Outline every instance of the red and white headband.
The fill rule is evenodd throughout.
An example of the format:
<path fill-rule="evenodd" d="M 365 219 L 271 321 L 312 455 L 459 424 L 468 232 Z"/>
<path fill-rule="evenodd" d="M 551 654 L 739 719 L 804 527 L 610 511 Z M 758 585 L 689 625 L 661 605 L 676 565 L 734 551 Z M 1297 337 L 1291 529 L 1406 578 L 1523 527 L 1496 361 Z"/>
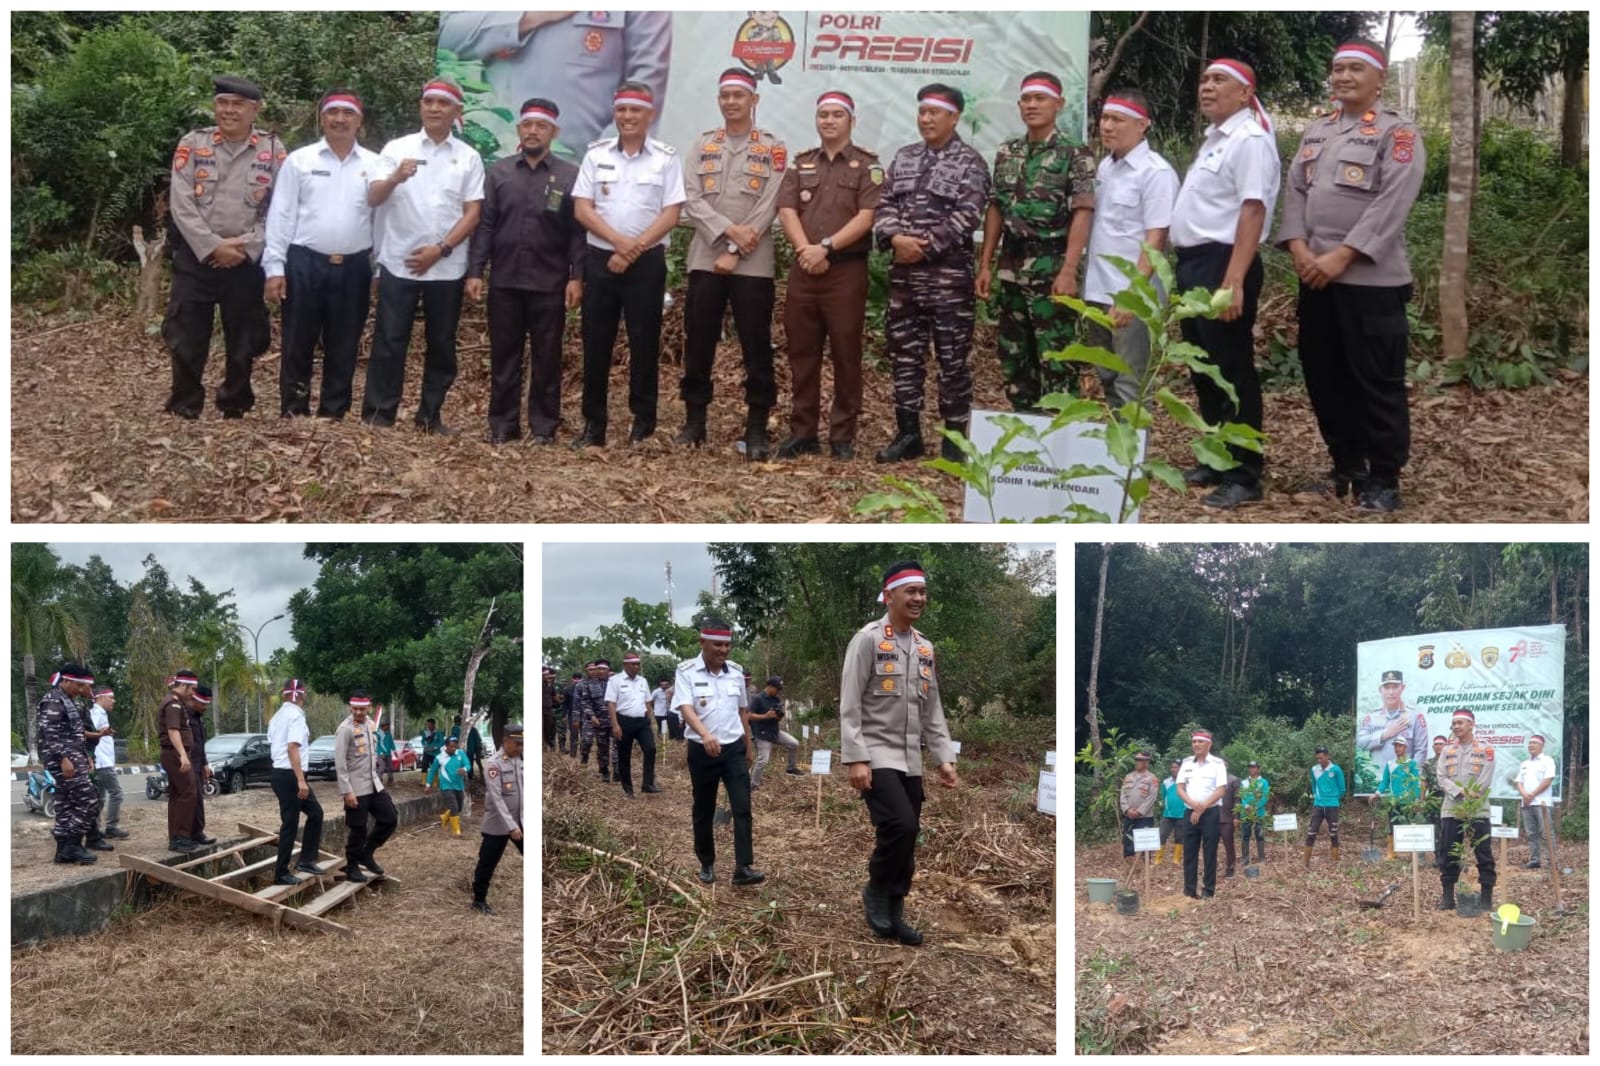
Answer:
<path fill-rule="evenodd" d="M 285 686 L 282 691 L 282 696 L 291 698 L 297 695 L 304 695 L 307 691 L 305 687 L 299 679 L 291 679 Z"/>
<path fill-rule="evenodd" d="M 1254 90 L 1256 86 L 1256 80 L 1249 67 L 1239 61 L 1228 59 L 1215 59 L 1205 68 L 1206 72 L 1222 72 L 1244 85 Z M 1252 94 L 1250 105 L 1258 123 L 1267 133 L 1275 136 L 1275 127 L 1258 95 Z"/>
<path fill-rule="evenodd" d="M 57 684 L 62 680 L 86 684 L 93 684 L 94 679 L 92 675 L 83 675 L 72 673 L 57 672 L 52 681 L 52 684 Z"/>
<path fill-rule="evenodd" d="M 1019 95 L 1025 95 L 1031 93 L 1040 93 L 1058 100 L 1062 99 L 1062 91 L 1049 81 L 1041 78 L 1030 78 L 1024 80 L 1019 91 Z"/>
<path fill-rule="evenodd" d="M 653 111 L 655 107 L 655 103 L 649 94 L 635 90 L 619 90 L 614 96 L 613 103 L 614 107 L 629 105 L 641 107 Z"/>
<path fill-rule="evenodd" d="M 732 87 L 744 89 L 752 93 L 757 92 L 757 83 L 753 76 L 739 72 L 730 71 L 719 78 L 719 89 Z"/>
<path fill-rule="evenodd" d="M 531 105 L 521 110 L 520 121 L 535 120 L 542 120 L 554 125 L 558 125 L 558 116 L 553 112 L 545 108 L 535 105 Z"/>
<path fill-rule="evenodd" d="M 357 708 L 365 708 L 371 705 L 371 699 L 366 697 L 351 697 L 348 702 L 350 707 Z"/>
<path fill-rule="evenodd" d="M 170 684 L 184 684 L 193 685 L 198 683 L 198 676 L 192 673 L 179 672 L 173 675 L 170 680 Z"/>
<path fill-rule="evenodd" d="M 640 663 L 640 657 L 636 655 L 626 655 L 623 659 L 624 664 L 633 663 Z"/>
<path fill-rule="evenodd" d="M 1111 96 L 1106 98 L 1102 106 L 1103 113 L 1108 111 L 1149 122 L 1150 116 L 1147 109 L 1132 101 L 1121 97 Z"/>
<path fill-rule="evenodd" d="M 732 629 L 703 627 L 700 631 L 700 638 L 705 640 L 731 642 L 732 634 Z"/>
<path fill-rule="evenodd" d="M 1452 722 L 1457 719 L 1464 719 L 1475 723 L 1475 717 L 1472 711 L 1464 708 L 1453 712 L 1452 717 Z"/>
<path fill-rule="evenodd" d="M 932 106 L 956 114 L 960 114 L 960 109 L 953 101 L 938 95 L 930 94 L 919 98 L 919 105 Z"/>
<path fill-rule="evenodd" d="M 826 107 L 835 106 L 843 109 L 854 118 L 855 112 L 853 100 L 845 94 L 840 92 L 825 92 L 818 98 L 815 108 L 819 111 Z"/>
<path fill-rule="evenodd" d="M 883 590 L 884 594 L 904 585 L 915 583 L 926 583 L 926 574 L 920 570 L 900 570 L 886 580 Z"/>
<path fill-rule="evenodd" d="M 1340 46 L 1333 56 L 1333 61 L 1344 59 L 1351 59 L 1360 61 L 1375 67 L 1381 71 L 1386 70 L 1386 63 L 1381 53 L 1374 47 L 1359 43 L 1350 43 Z"/>
<path fill-rule="evenodd" d="M 1533 734 L 1529 739 L 1529 741 L 1536 740 L 1540 741 L 1541 743 L 1545 743 L 1546 739 L 1543 735 L 1539 734 Z"/>
<path fill-rule="evenodd" d="M 1191 734 L 1191 741 L 1200 740 L 1211 742 L 1213 738 L 1210 733 L 1203 731 L 1198 731 Z"/>
<path fill-rule="evenodd" d="M 446 100 L 459 106 L 464 105 L 464 96 L 461 90 L 447 82 L 435 80 L 428 83 L 422 91 L 422 99 L 436 98 Z"/>
<path fill-rule="evenodd" d="M 363 112 L 359 99 L 349 94 L 337 94 L 328 97 L 324 100 L 320 109 L 323 114 L 335 108 L 347 108 L 355 111 L 359 117 Z"/>
<path fill-rule="evenodd" d="M 198 692 L 193 694 L 193 700 L 203 706 L 209 705 L 212 701 L 211 698 Z"/>

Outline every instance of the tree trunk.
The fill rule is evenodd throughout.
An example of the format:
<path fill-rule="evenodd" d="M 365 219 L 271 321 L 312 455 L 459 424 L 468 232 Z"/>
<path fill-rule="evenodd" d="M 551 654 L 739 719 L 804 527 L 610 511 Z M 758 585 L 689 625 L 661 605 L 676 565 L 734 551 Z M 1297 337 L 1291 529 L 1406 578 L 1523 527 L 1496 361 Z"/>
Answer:
<path fill-rule="evenodd" d="M 1584 73 L 1587 60 L 1587 49 L 1580 46 L 1571 48 L 1563 67 L 1563 95 L 1561 119 L 1561 165 L 1566 169 L 1579 170 L 1583 160 L 1582 142 L 1584 111 Z"/>
<path fill-rule="evenodd" d="M 1391 10 L 1388 14 L 1384 42 L 1384 50 L 1386 56 L 1392 51 L 1394 37 L 1394 30 L 1396 18 L 1396 12 Z"/>
<path fill-rule="evenodd" d="M 1121 34 L 1111 50 L 1104 67 L 1091 75 L 1088 95 L 1091 103 L 1104 98 L 1106 88 L 1118 68 L 1123 53 L 1130 39 L 1141 30 L 1150 16 L 1150 11 L 1140 13 L 1131 26 Z"/>
<path fill-rule="evenodd" d="M 1200 68 L 1203 72 L 1205 66 L 1209 61 L 1209 26 L 1210 12 L 1206 10 L 1203 14 L 1200 41 Z M 1197 108 L 1192 125 L 1192 139 L 1195 144 L 1199 144 L 1204 126 L 1204 120 Z M 1198 71 L 1194 82 L 1198 84 L 1199 76 Z"/>
<path fill-rule="evenodd" d="M 1238 692 L 1244 690 L 1250 639 L 1250 626 L 1248 622 L 1242 622 L 1243 634 L 1242 649 L 1240 654 L 1238 670 L 1234 690 Z"/>
<path fill-rule="evenodd" d="M 30 651 L 23 654 L 23 678 L 27 753 L 31 762 L 37 762 L 37 722 L 36 717 L 38 700 L 35 656 Z"/>
<path fill-rule="evenodd" d="M 146 241 L 142 227 L 136 225 L 133 229 L 133 244 L 139 256 L 141 266 L 138 282 L 136 305 L 136 313 L 142 317 L 154 316 L 160 308 L 160 299 L 163 276 L 163 255 L 166 245 L 166 233 L 160 229 L 153 240 Z"/>
<path fill-rule="evenodd" d="M 1100 761 L 1102 750 L 1098 724 L 1097 681 L 1102 641 L 1107 579 L 1112 544 L 1107 543 L 1102 545 L 1102 559 L 1100 568 L 1095 623 L 1092 645 L 1087 697 L 1088 707 L 1086 718 L 1089 728 L 1092 753 L 1094 757 L 1093 768 L 1093 782 L 1097 791 L 1101 784 Z"/>
<path fill-rule="evenodd" d="M 1467 352 L 1469 330 L 1466 303 L 1469 234 L 1473 181 L 1476 164 L 1476 143 L 1474 138 L 1473 13 L 1458 11 L 1451 14 L 1450 68 L 1451 106 L 1450 162 L 1440 281 L 1440 307 L 1443 357 L 1447 359 L 1463 359 Z"/>

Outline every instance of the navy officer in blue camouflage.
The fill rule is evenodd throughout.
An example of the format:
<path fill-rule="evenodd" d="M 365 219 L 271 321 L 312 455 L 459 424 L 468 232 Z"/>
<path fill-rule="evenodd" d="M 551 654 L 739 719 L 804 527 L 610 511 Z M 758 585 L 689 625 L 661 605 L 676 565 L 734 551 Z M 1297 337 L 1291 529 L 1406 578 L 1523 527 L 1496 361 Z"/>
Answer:
<path fill-rule="evenodd" d="M 58 669 L 37 708 L 38 741 L 42 765 L 56 780 L 57 796 L 53 831 L 57 847 L 54 862 L 66 864 L 92 864 L 98 860 L 84 848 L 85 837 L 95 829 L 101 801 L 93 780 L 93 764 L 89 757 L 85 738 L 88 722 L 76 700 L 90 697 L 94 678 L 80 663 L 65 663 Z M 112 846 L 100 841 L 96 850 L 112 850 Z"/>
<path fill-rule="evenodd" d="M 946 429 L 966 434 L 970 422 L 972 379 L 969 358 L 975 318 L 974 234 L 983 220 L 992 187 L 986 161 L 956 132 L 966 103 L 961 91 L 935 82 L 919 90 L 917 120 L 922 142 L 900 148 L 889 168 L 872 232 L 879 247 L 893 252 L 886 325 L 897 427 L 897 437 L 876 455 L 878 463 L 920 458 L 924 450 L 919 421 L 924 402 L 925 360 L 930 340 L 939 366 L 939 405 Z M 947 440 L 942 449 L 942 457 L 959 462 L 963 454 Z"/>

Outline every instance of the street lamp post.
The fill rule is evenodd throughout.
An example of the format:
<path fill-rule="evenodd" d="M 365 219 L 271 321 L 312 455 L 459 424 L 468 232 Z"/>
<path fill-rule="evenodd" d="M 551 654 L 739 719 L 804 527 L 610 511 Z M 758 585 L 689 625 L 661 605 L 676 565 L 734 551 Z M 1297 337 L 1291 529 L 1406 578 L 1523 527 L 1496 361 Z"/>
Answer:
<path fill-rule="evenodd" d="M 236 623 L 237 627 L 252 635 L 254 651 L 253 664 L 259 668 L 260 663 L 259 648 L 259 636 L 266 626 L 286 616 L 279 614 L 267 620 L 254 630 L 240 623 Z M 258 706 L 258 717 L 264 727 L 265 721 L 262 689 L 257 684 Z M 248 722 L 248 703 L 246 709 L 246 715 L 245 732 L 249 733 Z"/>

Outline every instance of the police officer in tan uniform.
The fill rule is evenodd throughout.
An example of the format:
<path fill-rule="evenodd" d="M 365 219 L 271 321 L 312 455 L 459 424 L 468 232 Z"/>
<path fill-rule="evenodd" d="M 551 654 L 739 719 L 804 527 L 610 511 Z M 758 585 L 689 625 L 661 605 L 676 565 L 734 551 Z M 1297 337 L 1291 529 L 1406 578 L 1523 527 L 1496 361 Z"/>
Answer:
<path fill-rule="evenodd" d="M 473 880 L 473 909 L 489 916 L 495 913 L 486 900 L 489 884 L 509 841 L 523 854 L 523 819 L 522 796 L 523 790 L 522 725 L 513 723 L 505 727 L 501 750 L 493 754 L 485 763 L 485 813 L 480 827 L 482 841 Z"/>
<path fill-rule="evenodd" d="M 1135 754 L 1135 769 L 1124 777 L 1119 797 L 1119 808 L 1123 821 L 1122 839 L 1125 858 L 1134 856 L 1133 829 L 1154 827 L 1154 810 L 1160 793 L 1159 782 L 1149 770 L 1150 754 L 1143 752 Z"/>
<path fill-rule="evenodd" d="M 852 143 L 856 104 L 848 94 L 837 90 L 823 93 L 817 100 L 816 126 L 822 145 L 797 155 L 782 183 L 777 204 L 779 220 L 796 252 L 787 283 L 784 320 L 792 382 L 791 431 L 776 453 L 781 460 L 819 453 L 820 391 L 823 347 L 826 342 L 833 371 L 833 393 L 829 422 L 829 448 L 832 459 L 851 460 L 862 399 L 862 342 L 869 284 L 867 263 L 874 217 L 882 192 L 884 172 L 877 155 Z"/>
<path fill-rule="evenodd" d="M 1460 857 L 1451 851 L 1463 838 L 1463 824 L 1458 815 L 1464 796 L 1464 789 L 1470 787 L 1483 800 L 1470 824 L 1475 843 L 1474 854 L 1479 875 L 1482 907 L 1488 911 L 1492 904 L 1492 890 L 1497 881 L 1487 801 L 1495 767 L 1494 749 L 1490 744 L 1477 742 L 1474 736 L 1475 719 L 1472 711 L 1463 707 L 1453 712 L 1451 724 L 1452 739 L 1443 746 L 1437 762 L 1438 784 L 1444 795 L 1441 811 L 1443 856 L 1440 866 L 1442 897 L 1436 909 L 1450 910 L 1455 908 L 1455 887 L 1460 871 Z"/>
<path fill-rule="evenodd" d="M 1333 465 L 1331 475 L 1310 487 L 1316 493 L 1353 499 L 1362 511 L 1392 512 L 1400 508 L 1399 475 L 1408 458 L 1410 439 L 1405 375 L 1408 329 L 1406 306 L 1413 292 L 1405 240 L 1405 225 L 1420 188 L 1427 161 L 1418 128 L 1381 103 L 1387 58 L 1381 48 L 1363 40 L 1340 44 L 1333 57 L 1330 81 L 1338 106 L 1331 116 L 1308 127 L 1289 171 L 1278 244 L 1290 251 L 1300 280 L 1299 309 L 1300 352 L 1308 393 Z"/>
<path fill-rule="evenodd" d="M 771 228 L 777 212 L 776 201 L 788 160 L 785 142 L 753 124 L 758 97 L 755 78 L 742 68 L 728 68 L 719 77 L 718 102 L 725 124 L 702 134 L 695 143 L 686 167 L 684 212 L 695 227 L 687 258 L 688 284 L 685 308 L 685 344 L 682 395 L 686 408 L 686 423 L 675 442 L 694 446 L 706 443 L 706 414 L 713 395 L 712 372 L 726 310 L 730 301 L 745 368 L 747 421 L 744 438 L 748 460 L 768 458 L 767 417 L 776 400 L 771 324 L 775 298 L 775 256 Z"/>
<path fill-rule="evenodd" d="M 876 845 L 868 864 L 869 879 L 863 891 L 866 920 L 875 935 L 913 946 L 921 944 L 923 934 L 905 922 L 904 904 L 911 885 L 923 797 L 922 746 L 937 765 L 940 785 L 958 787 L 955 757 L 940 698 L 933 643 L 913 626 L 927 605 L 926 577 L 919 562 L 901 560 L 884 571 L 882 598 L 887 614 L 859 629 L 846 648 L 840 690 L 841 760 L 848 772 L 850 786 L 861 791 L 876 831 Z"/>
<path fill-rule="evenodd" d="M 173 158 L 169 198 L 173 259 L 171 289 L 162 334 L 172 358 L 173 383 L 166 410 L 185 419 L 198 418 L 204 406 L 203 374 L 210 345 L 214 312 L 220 304 L 225 348 L 225 372 L 215 400 L 224 417 L 236 419 L 252 408 L 254 399 L 250 378 L 253 361 L 270 346 L 270 326 L 263 298 L 265 279 L 260 263 L 265 241 L 265 218 L 275 180 L 286 151 L 276 135 L 253 126 L 263 98 L 259 87 L 242 77 L 222 76 L 214 79 L 214 126 L 190 131 L 179 141 Z"/>

